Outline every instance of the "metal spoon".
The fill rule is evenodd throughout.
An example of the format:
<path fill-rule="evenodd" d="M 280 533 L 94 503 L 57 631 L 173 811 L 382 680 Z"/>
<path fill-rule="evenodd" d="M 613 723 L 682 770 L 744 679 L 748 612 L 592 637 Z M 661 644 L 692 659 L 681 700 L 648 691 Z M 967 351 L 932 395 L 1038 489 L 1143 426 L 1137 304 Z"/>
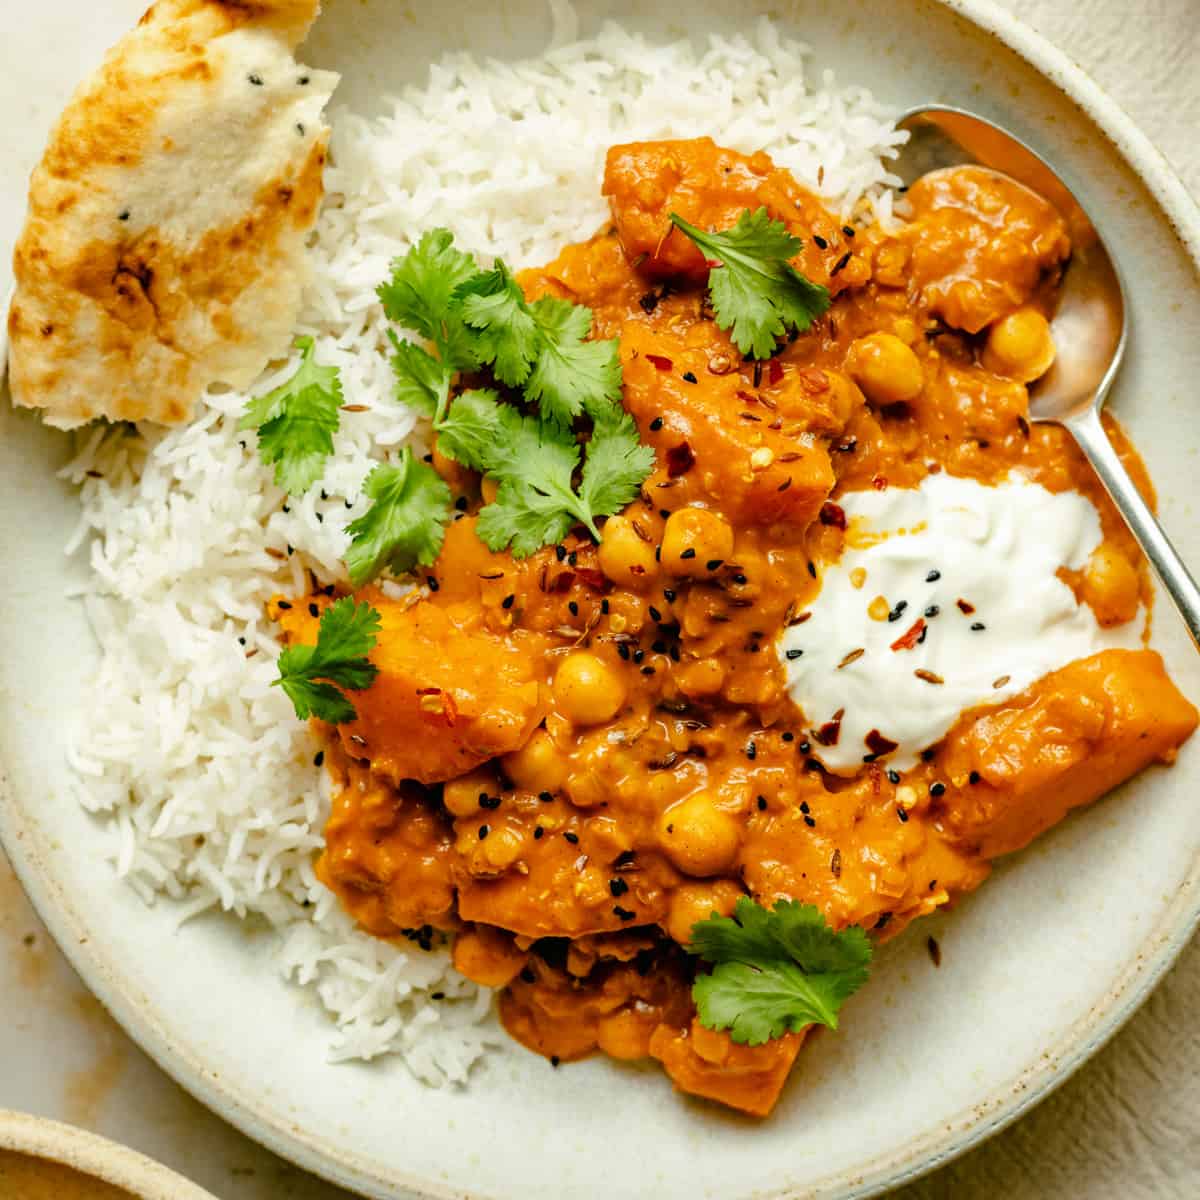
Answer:
<path fill-rule="evenodd" d="M 1066 219 L 1074 249 L 1063 279 L 1059 303 L 1051 324 L 1058 357 L 1049 373 L 1030 387 L 1030 420 L 1062 424 L 1075 437 L 1180 612 L 1196 645 L 1200 648 L 1200 589 L 1122 464 L 1103 427 L 1099 414 L 1123 359 L 1128 331 L 1125 296 L 1119 272 L 1097 230 L 1069 188 L 1033 150 L 1003 128 L 961 109 L 933 106 L 908 112 L 897 125 L 912 135 L 891 167 L 907 185 L 933 170 L 968 164 L 982 165 L 1005 173 L 1048 199 Z"/>

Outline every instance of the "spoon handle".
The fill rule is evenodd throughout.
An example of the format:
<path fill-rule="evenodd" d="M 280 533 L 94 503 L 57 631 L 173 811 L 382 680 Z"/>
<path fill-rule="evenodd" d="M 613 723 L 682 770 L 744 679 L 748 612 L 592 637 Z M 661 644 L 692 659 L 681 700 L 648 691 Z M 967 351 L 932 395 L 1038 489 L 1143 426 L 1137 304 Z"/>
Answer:
<path fill-rule="evenodd" d="M 1089 408 L 1085 413 L 1067 420 L 1065 424 L 1087 456 L 1102 482 L 1136 538 L 1149 561 L 1181 614 L 1195 644 L 1200 648 L 1200 589 L 1135 485 L 1104 430 L 1097 409 Z"/>

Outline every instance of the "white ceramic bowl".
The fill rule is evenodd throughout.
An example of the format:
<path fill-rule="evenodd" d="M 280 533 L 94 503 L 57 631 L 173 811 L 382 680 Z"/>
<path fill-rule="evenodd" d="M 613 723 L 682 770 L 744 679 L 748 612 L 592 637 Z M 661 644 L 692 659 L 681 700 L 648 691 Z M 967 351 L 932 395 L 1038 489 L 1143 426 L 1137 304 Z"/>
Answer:
<path fill-rule="evenodd" d="M 368 1194 L 547 1200 L 653 1196 L 658 1200 L 865 1196 L 902 1182 L 975 1144 L 1041 1098 L 1115 1031 L 1163 973 L 1198 922 L 1200 739 L 1187 747 L 1173 772 L 1152 771 L 1119 795 L 1073 818 L 1000 870 L 979 895 L 889 946 L 838 1035 L 813 1039 L 773 1119 L 758 1125 L 675 1096 L 661 1073 L 593 1061 L 557 1072 L 514 1046 L 476 1073 L 468 1090 L 426 1091 L 394 1063 L 329 1067 L 322 1056 L 328 1030 L 319 1012 L 274 977 L 264 949 L 235 924 L 214 921 L 177 932 L 169 905 L 149 911 L 116 882 L 97 850 L 100 834 L 66 796 L 65 719 L 81 705 L 104 702 L 80 686 L 95 655 L 79 608 L 61 595 L 84 568 L 64 561 L 60 548 L 75 520 L 76 500 L 54 477 L 64 440 L 5 408 L 0 413 L 0 566 L 0 834 L 39 911 L 82 975 L 134 1038 L 185 1086 L 243 1130 L 300 1164 Z M 861 81 L 898 107 L 937 100 L 976 108 L 1008 125 L 1057 163 L 1100 224 L 1132 283 L 1133 348 L 1113 400 L 1156 474 L 1165 522 L 1186 556 L 1200 562 L 1200 532 L 1191 509 L 1200 432 L 1192 404 L 1200 366 L 1200 340 L 1177 335 L 1199 306 L 1200 215 L 1152 146 L 1068 59 L 983 0 L 694 0 L 683 16 L 675 3 L 580 2 L 586 28 L 608 14 L 651 32 L 727 31 L 768 10 L 812 44 L 843 81 Z M 390 0 L 331 0 L 306 55 L 347 73 L 340 100 L 364 111 L 421 71 L 431 56 L 454 45 L 507 57 L 541 48 L 549 25 L 541 0 L 403 5 Z M 1200 697 L 1200 664 L 1163 601 L 1155 637 L 1184 691 Z M 938 936 L 945 958 L 935 971 L 924 948 L 927 933 Z M 72 0 L 83 21 L 91 0 Z"/>
<path fill-rule="evenodd" d="M 216 1200 L 213 1196 L 165 1167 L 133 1151 L 83 1130 L 29 1115 L 0 1110 L 0 1151 L 12 1152 L 72 1170 L 84 1179 L 110 1185 L 139 1200 Z M 21 1196 L 6 1195 L 6 1200 L 22 1200 Z"/>

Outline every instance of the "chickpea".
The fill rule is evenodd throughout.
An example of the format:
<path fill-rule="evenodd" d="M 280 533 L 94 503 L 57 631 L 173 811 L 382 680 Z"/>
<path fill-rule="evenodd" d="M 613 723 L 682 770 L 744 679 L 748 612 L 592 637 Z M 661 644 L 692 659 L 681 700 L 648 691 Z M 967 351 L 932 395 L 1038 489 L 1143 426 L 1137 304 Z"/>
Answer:
<path fill-rule="evenodd" d="M 697 922 L 705 920 L 715 912 L 723 916 L 732 915 L 738 899 L 744 892 L 734 880 L 718 880 L 710 883 L 690 883 L 682 885 L 672 893 L 665 928 L 670 937 L 684 947 L 690 943 L 692 928 Z"/>
<path fill-rule="evenodd" d="M 1140 603 L 1140 582 L 1136 568 L 1127 557 L 1109 542 L 1103 542 L 1093 551 L 1083 575 L 1080 599 L 1090 605 L 1100 626 L 1109 627 L 1125 623 L 1136 616 Z"/>
<path fill-rule="evenodd" d="M 463 975 L 482 986 L 495 988 L 504 987 L 516 977 L 528 959 L 528 953 L 518 950 L 509 936 L 502 931 L 488 926 L 476 926 L 460 932 L 455 941 L 453 951 L 453 965 Z"/>
<path fill-rule="evenodd" d="M 907 402 L 916 398 L 924 388 L 924 373 L 920 362 L 913 350 L 894 334 L 875 333 L 859 339 L 851 345 L 847 361 L 848 370 L 870 401 L 882 405 Z"/>
<path fill-rule="evenodd" d="M 648 1057 L 650 1037 L 653 1026 L 632 1007 L 622 1007 L 610 1015 L 601 1018 L 596 1027 L 597 1043 L 600 1049 L 610 1057 L 620 1060 L 633 1060 Z"/>
<path fill-rule="evenodd" d="M 1054 362 L 1056 351 L 1050 327 L 1045 317 L 1035 309 L 1024 307 L 994 323 L 989 331 L 982 360 L 985 367 L 992 372 L 1025 383 L 1030 383 L 1045 374 Z"/>
<path fill-rule="evenodd" d="M 443 791 L 443 804 L 453 816 L 461 818 L 475 815 L 480 809 L 479 799 L 481 795 L 497 795 L 499 787 L 496 777 L 491 770 L 479 769 L 445 783 Z"/>
<path fill-rule="evenodd" d="M 720 692 L 726 677 L 726 667 L 716 658 L 707 658 L 686 663 L 677 668 L 675 674 L 676 682 L 683 694 L 692 699 L 713 696 Z"/>
<path fill-rule="evenodd" d="M 727 560 L 732 556 L 734 543 L 733 530 L 723 518 L 705 508 L 689 507 L 672 513 L 665 525 L 661 556 L 664 567 L 675 575 L 693 577 L 709 577 L 716 568 L 710 568 L 708 564 Z"/>
<path fill-rule="evenodd" d="M 718 874 L 732 867 L 740 848 L 742 830 L 736 819 L 717 807 L 711 794 L 702 790 L 692 794 L 664 812 L 659 819 L 657 833 L 659 843 L 675 867 L 686 874 L 694 876 L 709 876 Z"/>
<path fill-rule="evenodd" d="M 532 792 L 554 792 L 560 789 L 565 778 L 566 768 L 562 757 L 552 737 L 543 729 L 537 729 L 521 748 L 505 756 L 501 761 L 504 772 L 516 787 Z"/>
<path fill-rule="evenodd" d="M 552 685 L 552 692 L 557 710 L 575 725 L 595 725 L 611 720 L 621 708 L 626 698 L 625 684 L 616 670 L 602 659 L 588 652 L 577 652 L 566 658 L 559 667 Z"/>
<path fill-rule="evenodd" d="M 640 589 L 653 580 L 657 570 L 654 545 L 641 537 L 634 528 L 633 521 L 626 517 L 618 515 L 609 518 L 603 527 L 603 535 L 598 554 L 599 565 L 606 577 L 618 585 Z"/>

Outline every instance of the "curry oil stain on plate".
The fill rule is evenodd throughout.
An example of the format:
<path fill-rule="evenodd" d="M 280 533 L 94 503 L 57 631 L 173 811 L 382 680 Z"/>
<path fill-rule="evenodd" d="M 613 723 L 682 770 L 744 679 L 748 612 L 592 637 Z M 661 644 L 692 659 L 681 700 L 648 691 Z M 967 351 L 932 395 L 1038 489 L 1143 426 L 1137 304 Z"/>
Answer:
<path fill-rule="evenodd" d="M 149 910 L 117 884 L 96 846 L 94 825 L 69 799 L 63 717 L 88 700 L 77 684 L 94 655 L 80 609 L 62 597 L 70 571 L 60 552 L 74 524 L 78 503 L 54 480 L 64 441 L 5 410 L 0 417 L 0 486 L 18 519 L 0 523 L 0 560 L 13 582 L 0 598 L 0 831 L 46 922 L 88 982 L 132 1034 L 181 1082 L 243 1130 L 313 1170 L 375 1196 L 429 1195 L 546 1200 L 655 1196 L 657 1200 L 867 1196 L 894 1186 L 1003 1126 L 1060 1081 L 1122 1023 L 1186 942 L 1199 916 L 1200 809 L 1194 804 L 1200 743 L 1189 744 L 1173 772 L 1153 771 L 1048 836 L 1045 853 L 1004 864 L 982 892 L 949 916 L 953 948 L 935 970 L 919 928 L 896 944 L 876 980 L 847 1006 L 841 1033 L 816 1039 L 773 1118 L 760 1126 L 678 1098 L 658 1076 L 596 1061 L 558 1070 L 513 1047 L 475 1073 L 468 1090 L 425 1090 L 393 1062 L 335 1068 L 325 1062 L 326 1023 L 273 975 L 262 951 L 235 925 L 208 921 L 179 933 L 167 904 Z M 751 17 L 773 10 L 786 30 L 815 46 L 818 61 L 900 109 L 935 99 L 968 101 L 1043 149 L 1072 181 L 1134 280 L 1135 343 L 1113 401 L 1155 475 L 1168 528 L 1186 556 L 1200 560 L 1200 540 L 1181 499 L 1193 492 L 1197 420 L 1185 402 L 1200 368 L 1195 339 L 1154 339 L 1154 329 L 1172 329 L 1171 304 L 1200 305 L 1193 255 L 1200 246 L 1200 220 L 1192 203 L 1142 135 L 1066 58 L 980 0 L 848 0 L 842 5 L 755 0 L 732 11 L 715 0 L 699 0 L 689 11 L 688 28 L 697 35 L 745 30 Z M 377 109 L 381 92 L 422 78 L 431 57 L 458 46 L 507 58 L 543 48 L 548 21 L 542 3 L 503 3 L 487 8 L 449 0 L 408 20 L 387 0 L 331 5 L 307 56 L 346 73 L 341 102 L 366 113 Z M 1184 692 L 1200 696 L 1196 657 L 1161 599 L 1154 640 Z M 603 11 L 655 36 L 678 22 L 676 5 L 613 0 Z M 584 5 L 584 33 L 597 28 L 600 5 Z M 89 0 L 58 0 L 88 15 Z"/>

